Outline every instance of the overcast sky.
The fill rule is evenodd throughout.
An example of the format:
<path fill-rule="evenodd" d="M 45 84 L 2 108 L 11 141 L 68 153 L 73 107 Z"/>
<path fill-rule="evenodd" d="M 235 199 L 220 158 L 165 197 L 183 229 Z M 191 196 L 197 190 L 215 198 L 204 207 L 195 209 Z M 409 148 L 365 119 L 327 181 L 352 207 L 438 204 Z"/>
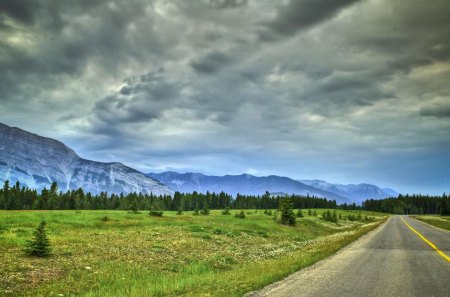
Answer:
<path fill-rule="evenodd" d="M 220 0 L 176 1 L 0 0 L 0 122 L 63 141 L 82 157 L 102 161 L 119 161 L 145 172 L 172 170 L 182 172 L 191 171 L 217 175 L 248 173 L 256 175 L 276 174 L 304 179 L 320 179 L 341 183 L 373 183 L 400 191 L 439 194 L 450 191 L 450 4 L 449 0 L 290 0 L 286 1 Z"/>

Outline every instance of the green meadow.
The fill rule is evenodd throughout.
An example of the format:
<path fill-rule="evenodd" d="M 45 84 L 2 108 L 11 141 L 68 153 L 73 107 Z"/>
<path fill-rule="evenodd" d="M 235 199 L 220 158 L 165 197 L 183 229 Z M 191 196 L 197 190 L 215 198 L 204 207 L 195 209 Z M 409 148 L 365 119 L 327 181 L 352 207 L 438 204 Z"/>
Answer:
<path fill-rule="evenodd" d="M 414 218 L 434 226 L 442 229 L 449 230 L 450 232 L 450 216 L 439 216 L 425 215 L 422 215 L 418 216 L 414 216 Z"/>
<path fill-rule="evenodd" d="M 307 210 L 303 210 L 305 217 L 297 219 L 296 227 L 277 224 L 270 215 L 263 214 L 262 210 L 245 210 L 246 218 L 234 218 L 236 211 L 232 210 L 232 215 L 222 215 L 220 210 L 214 210 L 207 216 L 195 216 L 189 211 L 181 215 L 166 211 L 162 217 L 149 216 L 147 211 L 135 214 L 124 211 L 0 211 L 0 296 L 241 296 L 250 291 L 258 289 L 328 256 L 379 225 L 387 217 L 383 214 L 360 211 L 336 211 L 343 218 L 334 223 L 322 220 L 320 216 L 324 209 L 316 209 L 318 216 L 308 216 Z M 23 251 L 27 240 L 32 238 L 33 231 L 43 219 L 48 223 L 46 229 L 54 253 L 48 258 L 27 257 Z M 350 221 L 345 219 L 349 214 L 367 216 L 372 220 Z"/>

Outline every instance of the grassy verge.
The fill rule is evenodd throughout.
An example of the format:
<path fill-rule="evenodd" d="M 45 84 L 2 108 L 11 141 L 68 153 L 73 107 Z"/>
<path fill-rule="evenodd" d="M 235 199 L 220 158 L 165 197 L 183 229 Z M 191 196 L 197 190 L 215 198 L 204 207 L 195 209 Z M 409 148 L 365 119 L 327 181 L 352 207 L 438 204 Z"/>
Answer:
<path fill-rule="evenodd" d="M 280 279 L 333 253 L 383 222 L 384 217 L 380 214 L 361 212 L 362 216 L 376 216 L 376 221 L 366 222 L 339 220 L 338 224 L 322 221 L 319 216 L 308 216 L 299 219 L 295 227 L 282 226 L 273 222 L 272 218 L 259 211 L 246 211 L 246 219 L 221 215 L 219 211 L 212 211 L 210 216 L 193 216 L 191 212 L 178 216 L 173 212 L 166 212 L 162 218 L 150 217 L 146 212 L 135 214 L 118 211 L 83 211 L 79 213 L 72 211 L 0 211 L 0 263 L 2 267 L 0 278 L 0 296 L 77 296 L 240 296 L 249 291 L 255 290 Z M 47 259 L 28 258 L 22 252 L 26 239 L 30 238 L 33 230 L 43 218 L 48 222 L 48 234 L 54 249 L 53 256 Z M 351 212 L 338 211 L 344 218 Z M 319 215 L 323 210 L 316 210 Z"/>
<path fill-rule="evenodd" d="M 450 217 L 446 216 L 413 216 L 414 218 L 426 223 L 442 229 L 450 231 Z"/>

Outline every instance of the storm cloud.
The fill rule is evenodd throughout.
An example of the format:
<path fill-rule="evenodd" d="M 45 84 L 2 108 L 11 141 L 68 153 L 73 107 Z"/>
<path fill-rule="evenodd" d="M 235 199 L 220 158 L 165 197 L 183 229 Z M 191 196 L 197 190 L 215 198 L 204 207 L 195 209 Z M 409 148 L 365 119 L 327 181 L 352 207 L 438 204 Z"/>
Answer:
<path fill-rule="evenodd" d="M 450 175 L 450 121 L 450 6 L 448 1 L 352 0 L 331 1 L 305 0 L 273 1 L 231 0 L 163 1 L 83 1 L 20 0 L 0 2 L 0 104 L 1 122 L 64 141 L 82 156 L 102 161 L 121 161 L 145 172 L 169 170 L 202 172 L 208 174 L 236 174 L 247 172 L 258 175 L 278 174 L 304 179 L 320 178 L 332 182 L 351 183 L 368 182 L 391 187 L 403 192 L 441 193 L 450 191 L 448 179 Z"/>

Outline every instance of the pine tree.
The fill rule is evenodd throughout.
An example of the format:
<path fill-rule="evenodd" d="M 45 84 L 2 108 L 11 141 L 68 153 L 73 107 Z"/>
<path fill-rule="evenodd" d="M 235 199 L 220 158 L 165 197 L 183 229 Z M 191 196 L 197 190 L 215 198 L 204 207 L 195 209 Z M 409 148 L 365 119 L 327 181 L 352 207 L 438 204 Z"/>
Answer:
<path fill-rule="evenodd" d="M 245 218 L 246 216 L 244 211 L 242 210 L 241 209 L 240 213 L 236 213 L 235 216 L 237 218 Z"/>
<path fill-rule="evenodd" d="M 293 209 L 292 200 L 289 198 L 281 198 L 279 204 L 280 222 L 281 224 L 294 226 L 296 223 L 295 217 Z"/>
<path fill-rule="evenodd" d="M 26 253 L 31 256 L 42 257 L 46 257 L 50 255 L 51 253 L 51 248 L 50 243 L 47 237 L 45 229 L 46 223 L 45 221 L 42 221 L 33 234 L 34 234 L 34 240 L 31 240 L 27 242 Z"/>
<path fill-rule="evenodd" d="M 332 222 L 337 223 L 338 220 L 336 210 L 334 210 L 332 216 Z"/>
<path fill-rule="evenodd" d="M 230 215 L 231 214 L 230 211 L 230 207 L 228 206 L 227 205 L 223 211 L 222 210 L 222 215 Z"/>
<path fill-rule="evenodd" d="M 297 212 L 296 216 L 300 218 L 303 217 L 304 217 L 302 210 L 299 208 Z"/>
<path fill-rule="evenodd" d="M 199 212 L 198 201 L 195 206 L 194 212 L 193 215 L 199 215 Z"/>
<path fill-rule="evenodd" d="M 154 216 L 161 217 L 163 215 L 163 211 L 160 211 L 158 207 L 157 207 L 155 203 L 151 205 L 149 213 L 150 216 Z"/>
<path fill-rule="evenodd" d="M 210 212 L 208 203 L 209 202 L 205 201 L 203 208 L 200 213 L 203 215 L 209 215 Z"/>
<path fill-rule="evenodd" d="M 180 215 L 184 214 L 183 213 L 183 211 L 182 207 L 179 207 L 177 213 L 175 214 Z"/>
<path fill-rule="evenodd" d="M 308 209 L 308 216 L 312 216 L 312 212 L 311 209 Z"/>
<path fill-rule="evenodd" d="M 139 213 L 139 210 L 137 200 L 135 197 L 132 197 L 129 206 L 130 211 L 134 213 Z"/>
<path fill-rule="evenodd" d="M 448 202 L 447 203 L 447 199 L 444 193 L 444 196 L 443 196 L 440 208 L 440 215 L 442 216 L 446 216 L 450 215 L 450 206 Z"/>

